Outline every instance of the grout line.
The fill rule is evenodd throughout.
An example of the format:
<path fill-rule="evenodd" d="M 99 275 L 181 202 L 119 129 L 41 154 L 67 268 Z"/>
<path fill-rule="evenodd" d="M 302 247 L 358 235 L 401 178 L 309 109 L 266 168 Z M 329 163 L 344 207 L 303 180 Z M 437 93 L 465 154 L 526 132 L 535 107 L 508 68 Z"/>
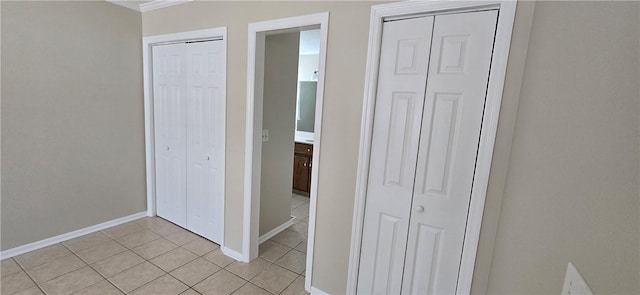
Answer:
<path fill-rule="evenodd" d="M 65 245 L 61 243 L 60 243 L 62 246 L 68 250 L 79 259 L 95 272 L 100 276 L 106 281 L 124 294 L 126 294 L 116 286 L 103 275 L 88 263 L 85 261 L 74 252 Z M 99 281 L 95 283 L 74 292 L 75 293 L 79 292 L 83 290 L 99 283 L 101 282 Z M 117 254 L 122 253 L 121 251 Z M 110 239 L 111 237 L 107 235 Z M 83 267 L 79 268 L 80 269 Z"/>
<path fill-rule="evenodd" d="M 13 262 L 16 263 L 19 267 L 35 285 L 43 294 L 47 294 L 35 280 L 26 270 L 20 263 L 12 257 L 13 258 L 9 258 L 15 261 Z M 26 290 L 30 288 L 18 291 L 19 292 L 25 291 Z M 27 253 L 22 254 L 23 255 Z"/>

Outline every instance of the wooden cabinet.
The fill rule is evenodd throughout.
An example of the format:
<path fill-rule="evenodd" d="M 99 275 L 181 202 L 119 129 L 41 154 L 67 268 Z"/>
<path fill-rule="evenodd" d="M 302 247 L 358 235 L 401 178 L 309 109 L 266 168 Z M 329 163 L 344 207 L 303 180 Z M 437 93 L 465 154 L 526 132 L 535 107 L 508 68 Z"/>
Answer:
<path fill-rule="evenodd" d="M 299 143 L 295 143 L 294 155 L 293 168 L 293 189 L 299 191 L 309 193 L 311 185 L 311 178 L 313 146 L 309 144 Z"/>

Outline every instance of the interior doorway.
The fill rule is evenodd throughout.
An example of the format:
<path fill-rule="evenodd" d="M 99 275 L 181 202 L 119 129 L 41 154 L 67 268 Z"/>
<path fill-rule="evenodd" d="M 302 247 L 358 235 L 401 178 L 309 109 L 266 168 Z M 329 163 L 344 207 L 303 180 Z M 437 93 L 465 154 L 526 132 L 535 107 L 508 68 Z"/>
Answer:
<path fill-rule="evenodd" d="M 247 123 L 245 165 L 245 185 L 243 239 L 243 260 L 247 262 L 259 257 L 259 244 L 277 236 L 292 236 L 280 239 L 279 246 L 289 247 L 292 256 L 306 253 L 304 268 L 295 270 L 305 275 L 305 287 L 308 292 L 311 288 L 313 257 L 313 241 L 315 225 L 315 212 L 317 197 L 318 161 L 320 154 L 324 69 L 326 54 L 328 13 L 316 14 L 249 24 L 247 104 Z M 300 47 L 300 35 L 317 35 L 317 63 L 311 73 L 299 73 Z M 298 195 L 293 195 L 294 154 L 303 154 L 308 157 L 306 162 L 296 161 L 309 173 L 308 200 L 303 190 L 298 190 Z M 267 220 L 260 212 L 286 212 L 273 220 Z M 315 101 L 303 98 L 301 103 L 299 93 L 315 92 Z M 260 202 L 262 198 L 274 198 L 274 193 L 283 203 Z M 285 88 L 293 89 L 282 95 L 278 92 Z M 289 71 L 295 58 L 293 74 Z M 261 210 L 261 206 L 272 206 L 267 210 Z M 275 172 L 276 167 L 281 168 L 282 173 Z M 272 161 L 281 156 L 282 161 Z M 269 181 L 278 181 L 277 185 Z"/>

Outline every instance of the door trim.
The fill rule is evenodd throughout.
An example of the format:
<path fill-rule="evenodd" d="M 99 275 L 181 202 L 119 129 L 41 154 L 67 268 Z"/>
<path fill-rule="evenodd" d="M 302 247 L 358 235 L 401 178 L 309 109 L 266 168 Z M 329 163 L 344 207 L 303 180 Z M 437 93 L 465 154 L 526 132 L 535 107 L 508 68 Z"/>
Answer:
<path fill-rule="evenodd" d="M 385 4 L 372 6 L 370 22 L 368 53 L 366 69 L 364 96 L 359 153 L 351 244 L 346 293 L 355 294 L 357 290 L 357 281 L 361 247 L 369 163 L 373 125 L 373 120 L 383 22 L 388 19 L 394 19 L 424 15 L 442 14 L 491 9 L 499 9 L 499 14 L 489 77 L 485 109 L 481 129 L 481 134 L 468 214 L 460 269 L 457 286 L 457 294 L 470 294 L 471 286 L 488 183 L 501 103 L 516 7 L 516 1 L 490 1 L 474 2 L 427 0 Z"/>
<path fill-rule="evenodd" d="M 243 225 L 242 261 L 248 262 L 258 256 L 259 227 L 261 152 L 262 109 L 263 97 L 255 88 L 261 89 L 260 85 L 256 86 L 256 82 L 262 80 L 264 74 L 262 70 L 256 68 L 264 58 L 256 48 L 264 47 L 264 35 L 273 32 L 277 33 L 298 31 L 303 27 L 320 26 L 320 45 L 318 71 L 319 70 L 316 98 L 313 159 L 310 200 L 308 243 L 307 249 L 305 287 L 307 291 L 311 290 L 317 201 L 318 182 L 323 104 L 329 12 L 251 23 L 248 26 L 247 86 L 246 117 L 245 157 Z"/>
<path fill-rule="evenodd" d="M 222 137 L 226 140 L 226 83 L 227 79 L 226 75 L 227 61 L 227 27 L 216 28 L 167 34 L 144 37 L 142 41 L 143 59 L 143 80 L 145 127 L 145 146 L 146 168 L 147 200 L 147 216 L 156 216 L 156 197 L 155 184 L 156 180 L 155 169 L 155 155 L 153 90 L 152 67 L 152 48 L 154 45 L 187 41 L 193 41 L 207 39 L 213 39 L 223 41 L 223 60 L 222 64 L 223 78 L 222 96 L 223 98 L 222 105 L 225 110 L 223 114 L 223 120 L 224 124 Z M 222 237 L 221 246 L 224 246 L 225 208 L 224 210 L 226 196 L 225 183 L 225 173 L 223 173 L 222 185 L 223 195 Z M 223 144 L 222 153 L 223 160 L 225 158 L 226 148 Z M 222 171 L 225 171 L 225 160 L 222 165 Z"/>

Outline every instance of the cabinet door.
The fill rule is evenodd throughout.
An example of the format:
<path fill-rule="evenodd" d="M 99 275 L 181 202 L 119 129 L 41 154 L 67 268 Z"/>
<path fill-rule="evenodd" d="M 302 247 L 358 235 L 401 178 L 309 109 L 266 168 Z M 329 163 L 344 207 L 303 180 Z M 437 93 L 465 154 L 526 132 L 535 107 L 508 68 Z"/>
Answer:
<path fill-rule="evenodd" d="M 478 147 L 490 64 L 497 18 L 497 10 L 435 16 L 433 39 L 421 132 L 415 185 L 402 287 L 402 294 L 456 294 L 457 283 Z"/>
<path fill-rule="evenodd" d="M 225 111 L 222 91 L 224 78 L 223 66 L 223 41 L 218 41 L 187 43 L 187 83 L 187 125 L 187 229 L 217 243 L 221 243 L 223 230 L 224 182 L 224 117 Z"/>
<path fill-rule="evenodd" d="M 293 188 L 300 191 L 309 192 L 309 180 L 310 182 L 309 175 L 310 171 L 309 167 L 309 157 L 305 155 L 297 154 L 294 155 L 293 170 Z"/>
<path fill-rule="evenodd" d="M 154 113 L 155 160 L 156 176 L 156 199 L 157 215 L 181 226 L 186 227 L 186 139 L 185 98 L 186 94 L 185 77 L 185 44 L 155 45 L 152 50 L 153 60 L 153 91 Z"/>
<path fill-rule="evenodd" d="M 357 291 L 361 294 L 399 294 L 401 290 L 402 275 L 409 222 L 421 121 L 430 48 L 433 17 L 424 17 L 384 23 L 382 41 L 377 93 L 375 107 L 369 171 Z"/>

